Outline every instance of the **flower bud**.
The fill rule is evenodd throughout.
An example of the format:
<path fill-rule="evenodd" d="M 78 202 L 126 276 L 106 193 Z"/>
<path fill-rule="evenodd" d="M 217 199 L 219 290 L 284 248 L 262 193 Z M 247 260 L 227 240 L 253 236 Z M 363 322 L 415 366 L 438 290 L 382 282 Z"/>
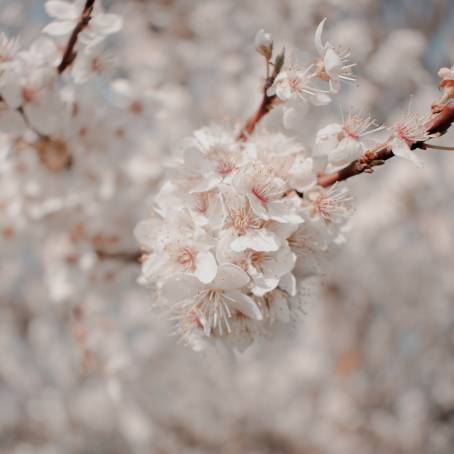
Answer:
<path fill-rule="evenodd" d="M 257 33 L 255 37 L 255 47 L 258 53 L 264 56 L 267 60 L 271 60 L 273 49 L 273 41 L 271 33 L 267 33 L 264 29 L 260 29 Z"/>
<path fill-rule="evenodd" d="M 439 88 L 443 90 L 443 95 L 439 103 L 443 104 L 450 100 L 450 99 L 454 99 L 454 66 L 450 68 L 445 67 L 440 69 L 438 73 L 439 76 L 442 80 L 439 85 Z"/>

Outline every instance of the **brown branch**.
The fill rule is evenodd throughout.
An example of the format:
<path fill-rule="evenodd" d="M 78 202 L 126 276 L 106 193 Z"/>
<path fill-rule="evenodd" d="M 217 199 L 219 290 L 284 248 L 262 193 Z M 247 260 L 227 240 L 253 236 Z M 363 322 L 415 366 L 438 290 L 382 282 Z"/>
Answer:
<path fill-rule="evenodd" d="M 139 263 L 143 253 L 139 251 L 135 252 L 109 252 L 99 249 L 95 250 L 97 256 L 99 260 L 116 260 L 125 262 L 130 263 Z"/>
<path fill-rule="evenodd" d="M 57 69 L 59 74 L 62 74 L 74 61 L 77 55 L 75 48 L 80 34 L 88 25 L 91 19 L 94 6 L 95 0 L 86 0 L 84 8 L 79 21 L 73 31 L 70 37 L 65 50 L 60 64 Z"/>
<path fill-rule="evenodd" d="M 318 184 L 323 187 L 328 187 L 337 182 L 345 180 L 365 172 L 370 173 L 373 167 L 384 164 L 384 162 L 393 157 L 394 157 L 389 140 L 364 154 L 360 159 L 354 161 L 347 166 L 332 174 L 322 175 L 318 176 Z M 427 132 L 432 135 L 436 134 L 441 135 L 446 133 L 454 121 L 454 104 L 450 104 L 441 106 L 434 118 L 430 120 L 427 126 Z M 425 142 L 416 142 L 411 145 L 411 149 L 426 149 Z"/>
<path fill-rule="evenodd" d="M 266 60 L 266 77 L 263 89 L 263 97 L 258 109 L 246 122 L 237 138 L 238 141 L 246 141 L 248 138 L 254 131 L 258 123 L 265 115 L 271 111 L 277 99 L 277 95 L 268 95 L 268 91 L 272 86 L 277 76 L 280 72 L 283 66 L 285 58 L 285 49 L 281 49 L 283 50 L 276 56 L 272 73 L 270 76 L 269 70 L 272 63 L 268 60 Z"/>
<path fill-rule="evenodd" d="M 266 80 L 263 92 L 263 97 L 258 109 L 247 121 L 238 137 L 238 141 L 246 141 L 248 137 L 252 134 L 255 128 L 258 123 L 266 114 L 270 112 L 276 99 L 276 95 L 268 96 L 267 91 L 273 85 L 274 78 L 270 77 Z"/>

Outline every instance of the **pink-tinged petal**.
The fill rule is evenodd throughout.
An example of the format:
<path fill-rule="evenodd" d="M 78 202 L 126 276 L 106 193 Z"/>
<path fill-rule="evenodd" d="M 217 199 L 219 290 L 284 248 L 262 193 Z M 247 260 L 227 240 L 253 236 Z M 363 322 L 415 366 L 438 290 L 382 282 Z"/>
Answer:
<path fill-rule="evenodd" d="M 230 304 L 233 308 L 252 319 L 257 320 L 262 320 L 263 318 L 262 314 L 259 308 L 252 298 L 238 291 L 234 291 L 226 293 L 226 297 L 230 300 Z"/>
<path fill-rule="evenodd" d="M 52 22 L 45 27 L 44 26 L 43 32 L 52 36 L 63 36 L 71 33 L 75 26 L 75 22 L 66 20 L 67 21 L 56 21 Z"/>
<path fill-rule="evenodd" d="M 250 204 L 252 210 L 255 214 L 257 216 L 265 220 L 268 220 L 269 218 L 266 207 L 264 205 L 255 195 L 249 194 L 248 193 L 247 197 Z"/>
<path fill-rule="evenodd" d="M 195 276 L 203 283 L 211 283 L 216 276 L 217 272 L 217 264 L 215 259 L 212 253 L 208 252 L 198 252 L 196 259 L 196 265 Z"/>
<path fill-rule="evenodd" d="M 392 142 L 392 150 L 395 155 L 401 158 L 406 159 L 414 163 L 418 167 L 422 167 L 422 163 L 417 157 L 414 151 L 411 150 L 409 146 L 405 141 L 398 138 L 394 138 Z"/>
<path fill-rule="evenodd" d="M 56 18 L 62 20 L 77 20 L 82 11 L 80 7 L 76 4 L 72 4 L 68 2 L 59 0 L 50 0 L 45 3 L 45 9 L 48 15 Z"/>
<path fill-rule="evenodd" d="M 11 134 L 17 136 L 22 135 L 27 130 L 27 126 L 22 116 L 15 110 L 6 109 L 4 110 L 0 108 L 0 131 L 7 134 Z"/>
<path fill-rule="evenodd" d="M 290 319 L 290 313 L 286 299 L 279 293 L 277 293 L 273 296 L 272 305 L 272 309 L 275 315 L 278 320 L 284 323 L 289 323 Z"/>
<path fill-rule="evenodd" d="M 315 41 L 315 46 L 317 51 L 320 56 L 324 56 L 325 48 L 322 42 L 322 36 L 323 30 L 325 23 L 327 20 L 326 16 L 320 23 L 317 28 L 315 34 L 314 43 Z"/>
<path fill-rule="evenodd" d="M 123 21 L 122 17 L 115 14 L 102 14 L 98 15 L 95 15 L 91 21 L 90 26 L 94 29 L 95 33 L 105 36 L 120 31 L 123 25 Z"/>
<path fill-rule="evenodd" d="M 278 238 L 274 233 L 264 229 L 259 229 L 257 230 L 251 230 L 246 234 L 237 238 L 231 243 L 231 247 L 233 251 L 238 252 L 243 251 L 247 249 L 250 249 L 261 252 L 277 251 L 280 245 L 280 242 Z"/>
<path fill-rule="evenodd" d="M 217 274 L 214 280 L 211 285 L 214 288 L 225 290 L 229 290 L 238 289 L 245 286 L 250 280 L 250 279 L 246 272 L 239 267 L 235 265 L 226 263 L 219 265 Z"/>
<path fill-rule="evenodd" d="M 342 131 L 342 126 L 341 124 L 333 123 L 319 130 L 316 137 L 316 143 L 318 144 L 324 142 L 328 140 L 336 137 L 336 135 Z"/>
<path fill-rule="evenodd" d="M 170 302 L 176 303 L 196 296 L 197 294 L 203 287 L 198 279 L 193 276 L 185 274 L 177 274 L 165 281 L 161 289 L 161 295 Z"/>

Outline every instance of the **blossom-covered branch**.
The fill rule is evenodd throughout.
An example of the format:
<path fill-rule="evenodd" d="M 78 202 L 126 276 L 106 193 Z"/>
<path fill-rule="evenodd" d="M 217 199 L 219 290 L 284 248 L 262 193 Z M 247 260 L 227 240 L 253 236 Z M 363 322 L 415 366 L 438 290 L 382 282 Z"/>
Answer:
<path fill-rule="evenodd" d="M 395 156 L 391 142 L 389 141 L 375 147 L 371 150 L 367 151 L 364 155 L 347 166 L 333 173 L 318 176 L 318 184 L 323 187 L 328 187 L 334 184 L 365 172 L 371 172 L 373 167 L 381 165 L 386 161 Z M 435 117 L 430 120 L 426 126 L 427 133 L 430 137 L 442 135 L 446 133 L 454 121 L 454 105 L 445 105 L 442 109 Z M 426 141 L 416 141 L 409 144 L 411 150 L 420 149 L 426 149 Z"/>

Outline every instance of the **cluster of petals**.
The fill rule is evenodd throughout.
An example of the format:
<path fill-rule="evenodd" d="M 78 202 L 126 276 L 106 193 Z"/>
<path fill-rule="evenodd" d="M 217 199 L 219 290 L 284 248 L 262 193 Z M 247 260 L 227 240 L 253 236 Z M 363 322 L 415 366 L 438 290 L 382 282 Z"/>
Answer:
<path fill-rule="evenodd" d="M 246 143 L 237 142 L 235 133 L 217 126 L 201 128 L 184 143 L 181 160 L 172 167 L 156 198 L 153 213 L 137 225 L 135 234 L 144 252 L 141 281 L 156 290 L 156 306 L 162 309 L 175 324 L 175 332 L 195 349 L 201 349 L 213 342 L 222 341 L 229 347 L 242 349 L 259 337 L 272 334 L 279 324 L 290 322 L 301 309 L 301 296 L 298 291 L 303 277 L 315 272 L 317 260 L 324 254 L 329 243 L 337 239 L 351 214 L 351 196 L 343 185 L 326 190 L 317 186 L 314 161 L 301 144 L 281 133 L 256 132 Z"/>

